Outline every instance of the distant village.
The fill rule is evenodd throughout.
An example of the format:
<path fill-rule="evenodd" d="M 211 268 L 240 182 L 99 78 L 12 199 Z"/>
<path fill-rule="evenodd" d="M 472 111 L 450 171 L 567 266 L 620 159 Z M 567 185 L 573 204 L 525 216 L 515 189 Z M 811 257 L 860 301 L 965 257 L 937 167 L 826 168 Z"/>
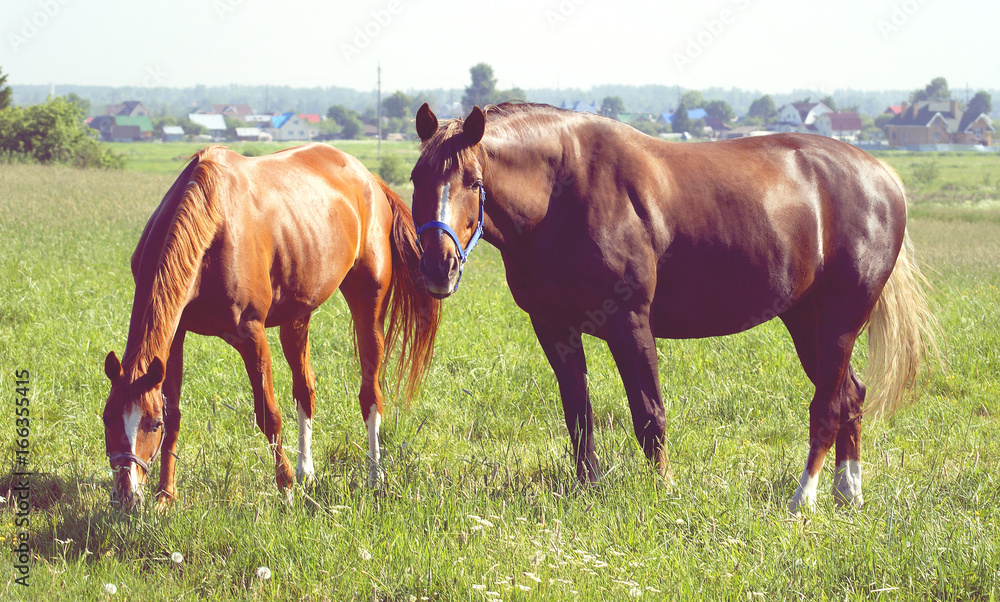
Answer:
<path fill-rule="evenodd" d="M 696 124 L 696 130 L 658 134 L 665 139 L 685 140 L 693 138 L 724 139 L 764 135 L 780 132 L 802 132 L 828 136 L 869 148 L 892 147 L 910 150 L 944 150 L 957 147 L 988 147 L 994 144 L 995 130 L 990 115 L 961 109 L 958 101 L 930 99 L 886 107 L 884 125 L 876 137 L 862 136 L 862 118 L 853 111 L 840 112 L 821 102 L 793 102 L 777 108 L 777 118 L 766 125 L 742 126 L 713 117 L 703 108 L 685 109 L 688 124 Z M 200 140 L 207 141 L 307 141 L 334 138 L 320 126 L 328 117 L 316 114 L 288 112 L 273 114 L 257 114 L 248 104 L 213 104 L 202 110 L 188 114 L 189 132 L 181 125 L 164 125 L 156 130 L 149 109 L 139 100 L 106 106 L 105 114 L 87 120 L 90 127 L 99 130 L 102 140 L 119 142 Z M 638 126 L 642 122 L 673 128 L 676 110 L 657 115 L 625 113 L 611 115 L 620 121 Z M 564 102 L 561 108 L 600 114 L 601 108 L 597 103 Z M 359 135 L 372 138 L 378 136 L 378 127 L 365 123 Z M 412 134 L 382 132 L 385 140 L 402 140 L 410 138 Z M 459 115 L 462 107 L 442 107 L 442 115 Z"/>

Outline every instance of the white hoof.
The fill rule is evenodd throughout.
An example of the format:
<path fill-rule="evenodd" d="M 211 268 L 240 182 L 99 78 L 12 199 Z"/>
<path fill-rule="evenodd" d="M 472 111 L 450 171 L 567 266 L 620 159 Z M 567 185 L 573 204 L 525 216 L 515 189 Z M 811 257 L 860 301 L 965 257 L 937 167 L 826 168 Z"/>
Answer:
<path fill-rule="evenodd" d="M 847 460 L 838 465 L 834 478 L 833 496 L 838 506 L 859 507 L 863 505 L 863 497 L 861 487 L 861 466 L 858 460 Z"/>

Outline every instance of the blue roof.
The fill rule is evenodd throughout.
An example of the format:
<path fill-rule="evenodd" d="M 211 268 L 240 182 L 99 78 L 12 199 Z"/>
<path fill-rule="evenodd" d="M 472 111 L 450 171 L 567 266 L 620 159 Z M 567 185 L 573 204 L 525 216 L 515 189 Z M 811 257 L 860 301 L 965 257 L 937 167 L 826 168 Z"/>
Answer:
<path fill-rule="evenodd" d="M 275 129 L 280 129 L 295 113 L 291 112 L 287 112 L 280 115 L 275 115 L 271 116 L 272 126 Z"/>
<path fill-rule="evenodd" d="M 707 116 L 707 111 L 703 108 L 694 108 L 686 111 L 687 115 L 690 120 L 705 119 Z M 672 123 L 674 114 L 673 112 L 661 114 L 661 119 L 662 119 L 669 123 Z"/>

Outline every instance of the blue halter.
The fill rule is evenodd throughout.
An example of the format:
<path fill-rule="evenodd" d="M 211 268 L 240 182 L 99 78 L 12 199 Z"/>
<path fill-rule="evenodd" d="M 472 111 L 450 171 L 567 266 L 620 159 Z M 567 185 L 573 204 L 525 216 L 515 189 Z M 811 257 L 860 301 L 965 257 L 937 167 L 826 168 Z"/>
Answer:
<path fill-rule="evenodd" d="M 484 216 L 484 207 L 486 195 L 485 187 L 480 185 L 479 211 L 478 216 L 477 226 L 468 244 L 463 248 L 456 233 L 447 223 L 437 220 L 427 222 L 421 226 L 417 227 L 414 220 L 414 225 L 416 229 L 417 245 L 422 255 L 423 250 L 419 237 L 421 233 L 429 229 L 435 228 L 443 231 L 451 237 L 458 251 L 460 260 L 459 273 L 459 277 L 452 292 L 456 291 L 460 282 L 462 274 L 464 270 L 464 266 L 471 252 L 478 242 L 481 237 L 483 232 Z"/>

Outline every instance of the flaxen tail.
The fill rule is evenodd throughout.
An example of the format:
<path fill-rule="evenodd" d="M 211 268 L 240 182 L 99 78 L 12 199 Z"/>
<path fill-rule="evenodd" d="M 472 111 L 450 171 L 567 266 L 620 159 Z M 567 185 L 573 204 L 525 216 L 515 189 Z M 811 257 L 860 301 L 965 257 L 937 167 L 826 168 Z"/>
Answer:
<path fill-rule="evenodd" d="M 390 355 L 396 344 L 400 344 L 396 370 L 397 385 L 406 377 L 405 392 L 406 399 L 410 400 L 418 389 L 430 365 L 433 355 L 434 343 L 441 315 L 441 303 L 428 294 L 418 270 L 420 256 L 416 241 L 416 234 L 410 210 L 393 190 L 380 179 L 376 178 L 387 198 L 393 215 L 391 241 L 393 271 L 390 292 L 389 321 L 386 332 L 386 358 Z"/>
<path fill-rule="evenodd" d="M 929 308 L 924 290 L 930 286 L 913 260 L 913 247 L 907 232 L 890 277 L 872 311 L 868 321 L 869 359 L 865 377 L 869 395 L 864 411 L 866 415 L 889 416 L 915 398 L 913 394 L 922 367 L 932 356 L 940 361 L 941 356 L 937 341 L 940 331 L 939 324 Z M 896 181 L 905 196 L 905 191 L 898 174 L 883 161 L 883 165 Z"/>

